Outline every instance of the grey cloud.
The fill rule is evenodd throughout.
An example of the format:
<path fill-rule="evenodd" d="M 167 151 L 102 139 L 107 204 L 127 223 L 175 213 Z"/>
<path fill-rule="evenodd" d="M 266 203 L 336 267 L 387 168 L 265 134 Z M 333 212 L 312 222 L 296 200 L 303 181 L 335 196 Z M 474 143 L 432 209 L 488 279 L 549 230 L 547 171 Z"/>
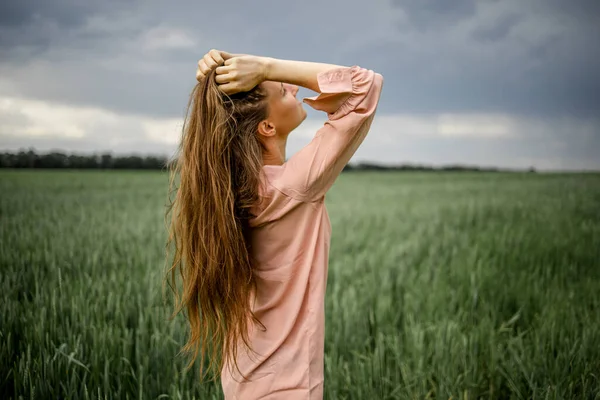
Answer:
<path fill-rule="evenodd" d="M 438 29 L 442 26 L 453 25 L 458 21 L 472 17 L 476 11 L 476 4 L 475 0 L 455 0 L 451 1 L 439 0 L 422 0 L 418 1 L 406 0 L 391 0 L 392 6 L 398 7 L 405 11 L 409 18 L 409 23 L 416 28 L 424 30 L 434 29 Z"/>
<path fill-rule="evenodd" d="M 422 137 L 407 135 L 400 134 L 383 146 L 372 137 L 366 140 L 353 158 L 353 162 L 365 161 L 386 164 L 414 163 L 439 166 L 453 164 L 522 169 L 532 167 L 542 170 L 600 170 L 600 159 L 589 151 L 580 152 L 582 147 L 591 142 L 582 141 L 576 141 L 550 134 L 543 142 L 538 138 L 523 137 L 511 139 L 501 138 L 435 137 Z"/>
<path fill-rule="evenodd" d="M 171 151 L 167 151 L 164 144 L 137 137 L 125 138 L 122 142 L 117 145 L 108 145 L 106 140 L 101 137 L 87 137 L 83 139 L 65 137 L 57 135 L 49 135 L 41 137 L 19 137 L 0 133 L 0 141 L 1 145 L 0 152 L 5 151 L 15 152 L 21 150 L 32 148 L 37 152 L 42 153 L 56 151 L 70 153 L 84 153 L 86 154 L 108 152 L 121 155 L 130 154 L 157 155 L 171 157 L 174 153 L 174 149 Z"/>
<path fill-rule="evenodd" d="M 569 136 L 564 134 L 570 129 L 568 124 L 557 123 L 558 131 L 511 138 L 433 137 L 423 137 L 397 132 L 382 145 L 382 138 L 376 135 L 385 133 L 380 131 L 371 132 L 352 159 L 353 163 L 364 161 L 386 164 L 412 163 L 438 166 L 452 164 L 460 164 L 508 168 L 527 168 L 533 166 L 541 170 L 552 170 L 563 169 L 572 170 L 591 169 L 600 170 L 600 160 L 592 149 L 600 147 L 598 137 L 585 132 L 575 132 Z M 0 133 L 0 142 L 4 151 L 16 151 L 33 147 L 39 152 L 46 152 L 54 150 L 86 153 L 110 151 L 114 154 L 150 154 L 170 156 L 174 154 L 175 147 L 145 139 L 141 133 L 134 129 L 117 144 L 109 144 L 109 139 L 117 136 L 88 135 L 82 139 L 66 138 L 58 136 L 20 137 Z M 291 157 L 311 139 L 292 135 L 288 141 L 287 157 Z"/>
<path fill-rule="evenodd" d="M 134 3 L 133 1 L 107 0 L 100 2 L 92 2 L 73 0 L 22 0 L 20 1 L 4 1 L 0 3 L 0 25 L 5 26 L 23 26 L 28 25 L 42 21 L 50 21 L 61 27 L 68 28 L 79 26 L 91 15 L 99 13 L 105 13 L 110 14 L 116 11 L 121 11 Z"/>
<path fill-rule="evenodd" d="M 50 64 L 24 70 L 14 73 L 22 80 L 27 80 L 27 85 L 20 85 L 18 91 L 6 91 L 8 95 L 45 99 L 59 99 L 60 103 L 76 106 L 88 105 L 96 106 L 119 113 L 151 115 L 157 117 L 182 116 L 188 93 L 194 85 L 195 73 L 194 63 L 191 59 L 192 66 L 175 63 L 168 67 L 168 73 L 180 77 L 171 80 L 164 79 L 161 72 L 141 72 L 133 68 L 127 68 L 111 70 L 94 66 L 93 63 L 79 62 Z"/>
<path fill-rule="evenodd" d="M 135 3 L 131 1 L 110 0 L 99 2 L 95 2 L 71 0 L 26 0 L 20 1 L 11 0 L 0 2 L 0 56 L 6 63 L 21 64 L 36 58 L 43 58 L 46 53 L 54 49 L 75 46 L 82 44 L 91 47 L 98 44 L 99 40 L 115 40 L 114 36 L 96 32 L 92 35 L 82 29 L 90 17 L 101 16 L 110 19 L 131 12 Z"/>
<path fill-rule="evenodd" d="M 14 129 L 29 125 L 31 122 L 27 116 L 21 112 L 12 110 L 11 111 L 1 110 L 0 115 L 2 123 L 2 131 L 9 132 Z"/>
<path fill-rule="evenodd" d="M 488 26 L 481 26 L 472 31 L 472 35 L 475 40 L 483 42 L 493 42 L 505 38 L 513 27 L 522 20 L 522 17 L 515 13 L 510 13 L 499 18 L 494 25 Z"/>
<path fill-rule="evenodd" d="M 157 116 L 182 116 L 187 98 L 195 82 L 195 69 L 198 58 L 213 47 L 235 52 L 243 52 L 285 58 L 310 58 L 323 61 L 330 52 L 325 49 L 312 51 L 304 57 L 298 54 L 307 41 L 322 40 L 322 32 L 315 26 L 307 29 L 305 25 L 303 35 L 293 35 L 286 38 L 287 46 L 281 46 L 281 37 L 295 25 L 304 25 L 304 21 L 312 16 L 313 11 L 299 4 L 294 5 L 295 10 L 286 10 L 284 5 L 277 3 L 270 6 L 270 11 L 281 16 L 273 19 L 252 4 L 240 3 L 235 14 L 224 12 L 220 4 L 208 3 L 196 8 L 193 1 L 181 2 L 179 8 L 160 1 L 151 1 L 138 5 L 137 13 L 131 13 L 133 1 L 122 5 L 119 11 L 108 8 L 69 9 L 58 4 L 59 14 L 73 12 L 73 21 L 78 21 L 77 26 L 52 23 L 35 26 L 30 25 L 31 19 L 21 18 L 24 25 L 7 27 L 0 25 L 0 33 L 5 29 L 13 29 L 20 34 L 2 35 L 9 38 L 0 52 L 7 55 L 0 64 L 0 74 L 12 78 L 3 93 L 61 102 L 72 105 L 93 105 L 114 111 Z M 170 28 L 181 29 L 200 44 L 198 48 L 148 50 L 140 47 L 135 41 L 144 31 L 160 25 Z M 107 30 L 90 29 L 82 23 L 87 19 L 107 15 L 115 18 L 106 22 Z M 324 13 L 329 6 L 331 14 L 335 11 L 335 1 L 320 7 Z M 119 21 L 123 16 L 133 14 L 134 18 Z M 44 21 L 54 21 L 51 13 Z M 320 26 L 327 27 L 330 22 L 322 21 Z M 141 64 L 147 67 L 140 71 Z"/>
<path fill-rule="evenodd" d="M 29 24 L 40 19 L 50 19 L 62 25 L 73 25 L 78 21 L 81 14 L 80 10 L 73 10 L 73 8 L 80 8 L 85 3 L 79 3 L 72 1 L 59 0 L 51 2 L 40 0 L 26 0 L 24 1 L 5 1 L 0 3 L 0 24 L 4 26 L 21 26 Z"/>
<path fill-rule="evenodd" d="M 563 15 L 579 21 L 589 21 L 600 22 L 600 3 L 596 0 L 573 0 L 569 1 L 557 0 L 537 0 L 536 2 L 540 8 L 550 7 L 553 11 L 559 15 Z"/>
<path fill-rule="evenodd" d="M 234 12 L 223 12 L 222 5 L 212 2 L 181 1 L 176 4 L 155 0 L 143 2 L 139 0 L 83 3 L 72 0 L 38 1 L 2 5 L 7 14 L 0 21 L 0 87 L 3 93 L 79 105 L 92 105 L 116 111 L 159 116 L 181 116 L 191 88 L 197 59 L 211 47 L 288 59 L 299 59 L 349 65 L 358 64 L 381 72 L 387 78 L 379 112 L 486 112 L 499 111 L 534 115 L 575 114 L 588 115 L 600 112 L 600 51 L 593 34 L 600 38 L 600 24 L 594 24 L 600 3 L 589 0 L 520 2 L 516 0 L 476 2 L 472 0 L 442 1 L 420 1 L 394 0 L 390 9 L 381 1 L 368 5 L 337 0 L 319 4 L 308 2 L 235 2 Z M 140 47 L 136 40 L 144 31 L 157 26 L 181 29 L 196 41 L 196 48 L 149 51 Z M 403 30 L 395 35 L 369 37 L 381 23 L 393 25 L 393 13 L 404 16 Z M 352 37 L 365 41 L 336 55 L 340 44 Z M 90 18 L 104 18 L 95 29 L 89 27 Z M 494 18 L 482 19 L 482 12 L 495 13 Z M 43 23 L 32 23 L 35 12 Z"/>
<path fill-rule="evenodd" d="M 348 57 L 361 55 L 367 59 L 375 59 L 382 54 L 393 55 L 387 58 L 396 68 L 386 76 L 387 87 L 394 91 L 392 103 L 400 110 L 408 112 L 473 111 L 544 115 L 592 115 L 600 112 L 600 48 L 596 43 L 600 33 L 600 24 L 593 23 L 595 16 L 583 17 L 585 4 L 589 6 L 589 14 L 594 15 L 599 6 L 580 0 L 567 17 L 561 13 L 572 3 L 564 2 L 546 6 L 542 1 L 520 2 L 507 0 L 502 2 L 479 2 L 475 16 L 469 14 L 468 2 L 458 9 L 464 11 L 445 15 L 444 19 L 460 22 L 460 27 L 436 22 L 449 2 L 442 6 L 437 2 L 429 3 L 430 31 L 416 33 L 402 29 L 399 39 L 384 39 L 370 45 L 355 49 Z M 415 16 L 413 4 L 396 2 L 396 6 L 405 5 L 406 16 Z M 406 19 L 402 16 L 398 18 L 406 26 Z"/>

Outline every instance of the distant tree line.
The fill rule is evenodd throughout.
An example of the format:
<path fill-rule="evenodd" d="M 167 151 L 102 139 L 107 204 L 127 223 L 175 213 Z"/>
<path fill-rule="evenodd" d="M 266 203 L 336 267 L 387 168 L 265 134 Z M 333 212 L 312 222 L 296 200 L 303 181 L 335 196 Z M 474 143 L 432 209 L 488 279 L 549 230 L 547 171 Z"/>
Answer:
<path fill-rule="evenodd" d="M 344 168 L 344 172 L 369 170 L 384 171 L 462 171 L 469 172 L 467 171 L 494 172 L 508 172 L 512 171 L 516 172 L 518 171 L 523 172 L 523 170 L 498 168 L 496 167 L 482 167 L 478 166 L 454 164 L 442 166 L 436 166 L 416 164 L 408 164 L 386 165 L 362 162 L 353 165 L 349 164 Z M 532 173 L 536 171 L 534 167 L 530 167 L 527 171 Z"/>
<path fill-rule="evenodd" d="M 0 168 L 33 168 L 56 169 L 60 168 L 81 169 L 133 169 L 156 170 L 166 169 L 169 162 L 174 162 L 175 158 L 170 160 L 165 156 L 145 155 L 147 156 L 133 155 L 117 156 L 110 153 L 92 154 L 67 154 L 57 151 L 42 154 L 38 154 L 32 149 L 13 153 L 7 152 L 0 153 Z M 354 164 L 349 164 L 344 168 L 344 172 L 371 170 L 384 171 L 483 171 L 487 172 L 498 171 L 508 171 L 496 168 L 484 168 L 475 166 L 459 165 L 450 165 L 439 167 L 413 164 L 383 165 L 365 162 Z M 535 168 L 530 168 L 528 172 L 535 172 Z"/>
<path fill-rule="evenodd" d="M 40 168 L 55 169 L 60 168 L 83 169 L 138 169 L 159 170 L 167 167 L 168 158 L 165 156 L 155 156 L 149 155 L 145 156 L 135 155 L 117 156 L 110 153 L 95 154 L 66 154 L 62 152 L 51 152 L 43 154 L 37 154 L 34 150 L 30 149 L 27 151 L 21 151 L 14 153 L 5 152 L 0 154 L 0 168 Z"/>

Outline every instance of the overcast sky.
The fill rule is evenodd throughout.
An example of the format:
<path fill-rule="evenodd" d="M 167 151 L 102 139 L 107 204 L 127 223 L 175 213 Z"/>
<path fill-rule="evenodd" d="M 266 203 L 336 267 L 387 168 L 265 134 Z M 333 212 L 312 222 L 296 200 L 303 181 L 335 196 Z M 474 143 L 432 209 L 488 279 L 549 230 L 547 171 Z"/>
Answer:
<path fill-rule="evenodd" d="M 196 62 L 211 48 L 278 58 L 361 66 L 383 74 L 385 81 L 378 110 L 370 132 L 352 162 L 444 164 L 455 163 L 513 168 L 564 169 L 600 169 L 600 1 L 591 0 L 398 0 L 208 1 L 105 0 L 101 1 L 61 0 L 3 0 L 0 4 L 0 150 L 34 147 L 39 152 L 54 150 L 73 152 L 111 151 L 115 153 L 174 154 L 188 97 L 195 83 Z M 289 136 L 287 157 L 309 141 L 327 117 L 305 104 L 309 118 Z M 297 93 L 300 98 L 316 94 L 306 88 Z"/>

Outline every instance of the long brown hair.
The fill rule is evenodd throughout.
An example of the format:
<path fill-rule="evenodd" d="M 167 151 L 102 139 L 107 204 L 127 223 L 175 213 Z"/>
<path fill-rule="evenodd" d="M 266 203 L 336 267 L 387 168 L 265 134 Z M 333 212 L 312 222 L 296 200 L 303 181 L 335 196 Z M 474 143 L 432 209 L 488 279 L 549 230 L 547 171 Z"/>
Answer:
<path fill-rule="evenodd" d="M 214 70 L 193 88 L 187 108 L 177 159 L 169 165 L 169 197 L 165 219 L 169 234 L 166 246 L 166 265 L 169 266 L 169 247 L 174 244 L 174 255 L 163 281 L 163 294 L 167 281 L 176 298 L 171 320 L 185 308 L 190 329 L 188 340 L 181 350 L 192 356 L 185 370 L 192 368 L 200 350 L 201 355 L 200 376 L 204 379 L 203 368 L 207 357 L 209 362 L 207 373 L 212 371 L 215 381 L 226 361 L 239 369 L 236 359 L 240 342 L 250 349 L 248 329 L 253 321 L 263 326 L 251 310 L 250 295 L 256 288 L 248 237 L 248 221 L 252 216 L 251 209 L 259 199 L 260 174 L 262 170 L 264 148 L 257 135 L 258 123 L 268 116 L 267 91 L 259 85 L 249 91 L 228 96 L 218 89 Z M 182 277 L 182 297 L 177 291 L 176 272 Z M 175 199 L 171 200 L 171 193 L 176 193 Z M 180 182 L 176 187 L 177 175 Z"/>

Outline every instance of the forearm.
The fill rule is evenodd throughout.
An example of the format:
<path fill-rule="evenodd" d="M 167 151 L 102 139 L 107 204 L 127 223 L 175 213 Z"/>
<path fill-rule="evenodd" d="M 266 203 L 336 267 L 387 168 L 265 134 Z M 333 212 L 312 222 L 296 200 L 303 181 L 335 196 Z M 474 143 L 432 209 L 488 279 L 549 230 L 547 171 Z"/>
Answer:
<path fill-rule="evenodd" d="M 266 67 L 265 68 L 265 80 L 281 82 L 297 85 L 310 89 L 316 92 L 320 91 L 317 79 L 319 73 L 336 68 L 342 68 L 343 66 L 322 63 L 298 61 L 276 59 L 274 58 L 265 58 Z"/>

